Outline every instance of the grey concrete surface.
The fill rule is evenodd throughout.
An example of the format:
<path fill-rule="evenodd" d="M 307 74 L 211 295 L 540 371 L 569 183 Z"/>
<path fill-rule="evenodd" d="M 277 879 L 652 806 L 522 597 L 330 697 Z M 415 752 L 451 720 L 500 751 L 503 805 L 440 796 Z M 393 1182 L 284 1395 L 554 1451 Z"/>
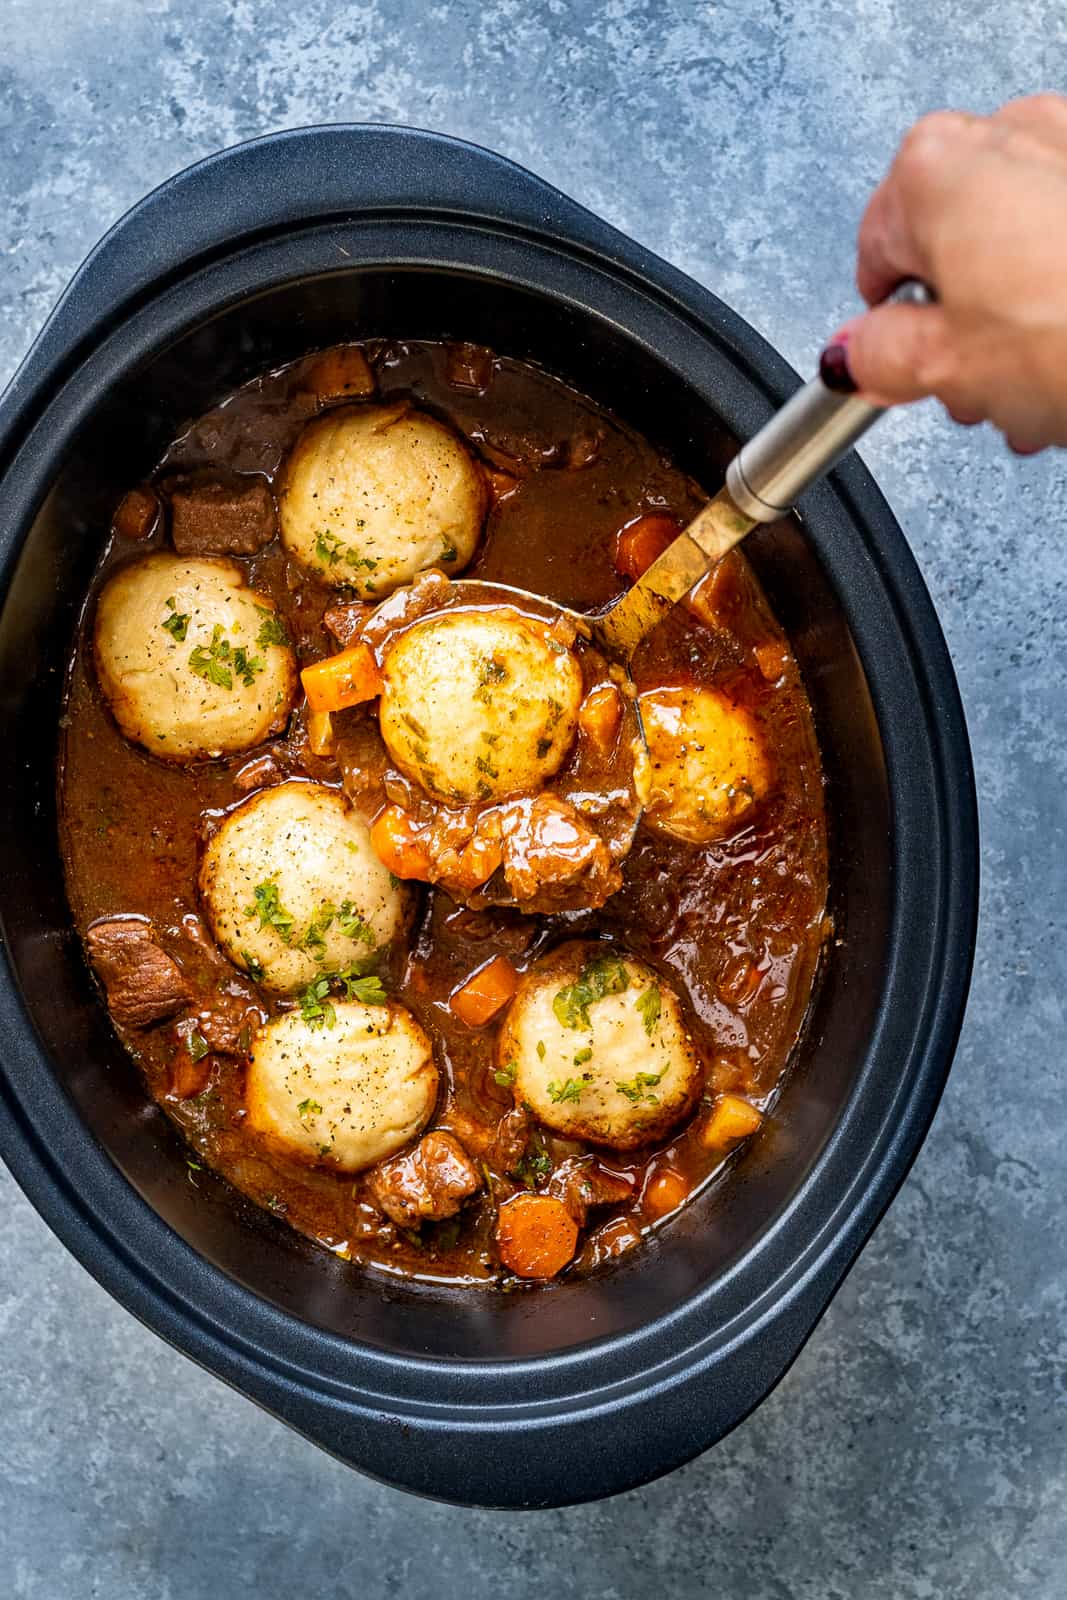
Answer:
<path fill-rule="evenodd" d="M 0 1593 L 22 1600 L 196 1600 L 213 1595 L 509 1598 L 555 1592 L 606 1600 L 713 1593 L 759 1600 L 1049 1600 L 1067 1593 L 1065 1398 L 1067 1290 L 1064 999 L 1067 989 L 1067 727 L 1067 472 L 1063 455 L 1016 462 L 993 436 L 955 429 L 927 407 L 892 419 L 864 450 L 910 536 L 941 614 L 958 668 L 974 743 L 984 826 L 983 916 L 973 997 L 949 1091 L 916 1169 L 801 1359 L 773 1397 L 722 1446 L 665 1481 L 599 1506 L 517 1517 L 424 1505 L 351 1475 L 172 1352 L 119 1309 L 64 1252 L 6 1176 L 0 1178 Z M 850 249 L 864 198 L 911 119 L 943 103 L 988 110 L 1004 98 L 1067 80 L 1067 13 L 1061 0 L 719 0 L 713 4 L 623 0 L 451 0 L 348 4 L 341 0 L 4 0 L 0 87 L 0 379 L 11 372 L 80 257 L 118 213 L 165 176 L 218 147 L 272 129 L 322 120 L 373 119 L 428 125 L 498 147 L 627 229 L 724 296 L 803 369 L 853 300 Z"/>

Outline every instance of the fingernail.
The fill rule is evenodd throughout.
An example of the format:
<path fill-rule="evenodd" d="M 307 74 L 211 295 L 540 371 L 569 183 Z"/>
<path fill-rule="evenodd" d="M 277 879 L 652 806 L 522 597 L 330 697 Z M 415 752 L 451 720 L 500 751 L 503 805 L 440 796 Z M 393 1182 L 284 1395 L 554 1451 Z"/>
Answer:
<path fill-rule="evenodd" d="M 831 390 L 838 393 L 856 393 L 858 386 L 851 373 L 848 360 L 847 338 L 837 335 L 835 340 L 825 347 L 820 357 L 819 371 L 822 382 Z"/>

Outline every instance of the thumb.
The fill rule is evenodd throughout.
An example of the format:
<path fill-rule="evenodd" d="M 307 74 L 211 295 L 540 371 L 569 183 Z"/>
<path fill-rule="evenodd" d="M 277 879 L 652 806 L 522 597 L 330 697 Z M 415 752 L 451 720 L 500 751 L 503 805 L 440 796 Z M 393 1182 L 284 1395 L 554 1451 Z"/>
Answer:
<path fill-rule="evenodd" d="M 939 378 L 945 374 L 949 337 L 947 319 L 940 305 L 883 304 L 850 322 L 831 340 L 828 350 L 843 345 L 848 374 L 863 396 L 874 403 L 888 405 L 917 400 L 936 393 Z"/>

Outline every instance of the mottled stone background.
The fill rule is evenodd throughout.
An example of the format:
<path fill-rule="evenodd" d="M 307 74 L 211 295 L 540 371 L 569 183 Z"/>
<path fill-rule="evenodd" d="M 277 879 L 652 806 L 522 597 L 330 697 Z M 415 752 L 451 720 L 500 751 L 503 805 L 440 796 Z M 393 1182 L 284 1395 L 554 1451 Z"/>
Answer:
<path fill-rule="evenodd" d="M 721 1447 L 665 1481 L 599 1506 L 521 1516 L 458 1511 L 418 1502 L 352 1475 L 178 1356 L 121 1311 L 64 1252 L 6 1176 L 0 1177 L 0 1593 L 23 1600 L 186 1600 L 251 1593 L 259 1600 L 358 1595 L 503 1600 L 553 1592 L 605 1600 L 712 1593 L 758 1600 L 1052 1600 L 1067 1593 L 1064 1438 L 1067 1287 L 1065 1229 L 1064 997 L 1067 992 L 1067 749 L 1063 705 L 1067 663 L 1067 474 L 1062 456 L 1015 462 L 995 438 L 956 430 L 928 407 L 890 420 L 863 449 L 914 545 L 952 644 L 974 741 L 984 825 L 983 916 L 973 998 L 949 1092 L 916 1169 L 803 1356 L 772 1398 Z M 0 378 L 12 371 L 75 265 L 103 230 L 150 186 L 216 148 L 269 130 L 318 121 L 366 119 L 418 123 L 498 147 L 591 206 L 722 294 L 803 370 L 852 299 L 852 240 L 864 199 L 910 120 L 943 103 L 988 110 L 1006 97 L 1066 82 L 1067 14 L 1061 0 L 737 0 L 670 4 L 647 0 L 496 0 L 347 4 L 340 0 L 4 0 L 0 7 Z"/>

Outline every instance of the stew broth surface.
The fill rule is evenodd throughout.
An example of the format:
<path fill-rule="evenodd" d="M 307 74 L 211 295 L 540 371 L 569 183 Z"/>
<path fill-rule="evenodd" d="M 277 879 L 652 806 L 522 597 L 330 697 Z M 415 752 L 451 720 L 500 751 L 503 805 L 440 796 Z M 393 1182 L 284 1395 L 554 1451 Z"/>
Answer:
<path fill-rule="evenodd" d="M 629 1248 L 722 1166 L 730 1150 L 704 1138 L 718 1096 L 736 1093 L 769 1114 L 808 1006 L 826 923 L 827 867 L 822 773 L 811 713 L 795 661 L 745 559 L 734 552 L 702 588 L 702 613 L 680 605 L 642 646 L 632 666 L 637 687 L 714 684 L 751 713 L 766 742 L 772 773 L 771 790 L 733 834 L 706 845 L 686 844 L 641 824 L 617 893 L 595 912 L 529 916 L 503 909 L 464 910 L 439 889 L 422 889 L 407 944 L 388 953 L 378 969 L 388 992 L 407 1006 L 432 1039 L 442 1080 L 437 1109 L 427 1128 L 452 1130 L 485 1174 L 487 1187 L 454 1218 L 407 1231 L 381 1216 L 359 1177 L 305 1165 L 270 1148 L 245 1125 L 242 1055 L 209 1053 L 204 1086 L 189 1094 L 190 1036 L 214 1004 L 246 1005 L 251 1024 L 292 1006 L 263 992 L 217 951 L 198 903 L 197 874 L 205 833 L 256 785 L 256 763 L 272 751 L 276 772 L 340 786 L 338 761 L 310 754 L 303 708 L 284 735 L 255 751 L 186 767 L 162 763 L 122 737 L 102 700 L 92 662 L 93 598 L 117 566 L 168 543 L 159 529 L 138 542 L 113 534 L 99 566 L 71 669 L 60 766 L 61 831 L 70 903 L 79 934 L 104 917 L 143 915 L 196 992 L 188 1014 L 150 1029 L 119 1028 L 152 1093 L 190 1144 L 190 1161 L 214 1167 L 247 1195 L 326 1248 L 377 1268 L 456 1282 L 509 1283 L 493 1244 L 498 1207 L 520 1189 L 542 1187 L 554 1164 L 592 1151 L 602 1169 L 630 1181 L 632 1199 L 592 1210 L 571 1270 L 584 1271 Z M 449 345 L 415 341 L 367 345 L 380 401 L 403 398 L 450 423 L 493 476 L 494 493 L 478 553 L 463 575 L 525 588 L 582 611 L 603 606 L 627 587 L 612 562 L 617 530 L 645 512 L 688 520 L 706 496 L 658 450 L 600 407 L 533 366 Z M 705 1071 L 705 1090 L 695 1114 L 664 1143 L 625 1153 L 580 1144 L 534 1129 L 520 1173 L 492 1167 L 491 1142 L 513 1099 L 493 1070 L 494 1027 L 468 1028 L 447 1004 L 454 989 L 496 954 L 523 970 L 552 947 L 574 937 L 607 939 L 648 963 L 680 992 Z M 245 385 L 173 443 L 152 480 L 163 495 L 174 477 L 223 470 L 276 481 L 287 453 L 317 406 L 305 385 L 311 357 Z M 238 563 L 278 607 L 303 666 L 338 650 L 321 619 L 338 595 L 295 567 L 277 542 Z M 341 737 L 367 715 L 361 707 L 337 718 Z"/>

